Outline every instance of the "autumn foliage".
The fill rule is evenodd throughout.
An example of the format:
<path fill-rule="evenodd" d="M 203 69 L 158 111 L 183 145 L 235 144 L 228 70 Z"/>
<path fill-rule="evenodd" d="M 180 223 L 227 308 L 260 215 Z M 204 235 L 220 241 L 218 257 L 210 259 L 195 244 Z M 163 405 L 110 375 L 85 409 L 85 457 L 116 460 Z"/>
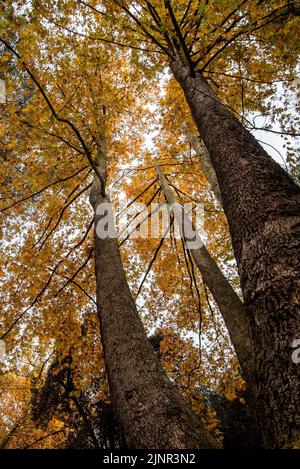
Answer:
<path fill-rule="evenodd" d="M 204 212 L 205 245 L 238 297 L 243 298 L 226 215 L 203 167 L 203 156 L 207 151 L 203 144 L 181 87 L 170 72 L 170 47 L 184 38 L 182 53 L 186 64 L 203 74 L 222 102 L 279 162 L 295 181 L 299 180 L 297 146 L 299 120 L 297 94 L 298 38 L 299 28 L 297 4 L 289 9 L 286 1 L 259 2 L 228 0 L 223 2 L 173 1 L 45 1 L 24 2 L 16 1 L 1 2 L 0 78 L 6 82 L 6 101 L 0 105 L 0 201 L 1 223 L 0 294 L 0 335 L 7 352 L 1 357 L 0 380 L 0 448 L 122 448 L 123 438 L 112 408 L 98 319 L 94 265 L 94 214 L 88 199 L 94 178 L 100 136 L 105 135 L 107 154 L 107 190 L 117 218 L 120 199 L 146 204 L 144 215 L 150 213 L 152 203 L 165 203 L 165 197 L 158 180 L 155 165 L 160 165 L 179 203 L 202 204 Z M 239 362 L 217 302 L 182 239 L 175 239 L 173 223 L 168 239 L 119 235 L 118 242 L 128 283 L 150 342 L 167 375 L 203 422 L 216 444 L 231 447 L 241 437 L 240 446 L 261 446 L 251 418 L 251 400 Z M 171 12 L 176 16 L 181 33 L 174 29 Z M 191 134 L 197 137 L 201 151 L 191 144 Z"/>

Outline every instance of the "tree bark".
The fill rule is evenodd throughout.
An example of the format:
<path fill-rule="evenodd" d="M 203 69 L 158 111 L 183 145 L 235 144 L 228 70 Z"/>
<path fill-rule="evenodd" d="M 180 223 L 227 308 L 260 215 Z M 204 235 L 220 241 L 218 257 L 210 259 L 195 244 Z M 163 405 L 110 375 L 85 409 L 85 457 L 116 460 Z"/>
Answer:
<path fill-rule="evenodd" d="M 224 210 L 228 219 L 236 259 L 238 265 L 244 299 L 244 305 L 249 322 L 252 339 L 255 348 L 257 395 L 257 399 L 261 408 L 260 419 L 265 446 L 270 447 L 280 447 L 292 445 L 300 439 L 300 398 L 299 387 L 300 367 L 292 361 L 291 343 L 300 336 L 299 291 L 299 279 L 300 189 L 287 174 L 266 152 L 230 111 L 221 103 L 213 90 L 199 72 L 192 76 L 187 66 L 178 59 L 170 64 L 175 77 L 182 87 L 196 124 L 207 149 L 217 176 L 222 196 Z"/>
<path fill-rule="evenodd" d="M 102 202 L 110 203 L 107 196 L 103 197 L 103 189 L 98 178 L 96 177 L 91 191 L 90 200 L 95 212 L 95 265 L 98 314 L 100 322 L 101 337 L 108 377 L 111 398 L 113 409 L 123 434 L 123 438 L 128 448 L 160 449 L 175 448 L 210 448 L 219 447 L 204 426 L 201 420 L 194 414 L 165 373 L 146 335 L 128 286 L 121 260 L 116 237 L 108 237 L 103 239 L 96 234 L 97 225 L 103 216 L 97 214 L 97 208 Z"/>
<path fill-rule="evenodd" d="M 215 171 L 211 162 L 209 154 L 204 146 L 200 142 L 199 137 L 190 130 L 185 123 L 183 127 L 187 139 L 193 149 L 198 157 L 199 157 L 199 161 L 203 172 L 209 184 L 211 189 L 220 205 L 222 206 L 222 198 L 217 178 Z"/>
<path fill-rule="evenodd" d="M 190 249 L 191 255 L 195 263 L 219 308 L 227 328 L 232 343 L 241 367 L 243 376 L 249 389 L 254 392 L 255 383 L 254 370 L 254 359 L 253 348 L 250 336 L 249 326 L 246 317 L 242 302 L 208 251 L 203 243 L 200 248 Z M 174 207 L 176 203 L 179 211 L 184 212 L 183 207 L 179 204 L 160 167 L 156 167 L 159 182 L 168 204 Z M 185 213 L 184 217 L 189 217 Z M 193 225 L 190 220 L 189 225 Z"/>

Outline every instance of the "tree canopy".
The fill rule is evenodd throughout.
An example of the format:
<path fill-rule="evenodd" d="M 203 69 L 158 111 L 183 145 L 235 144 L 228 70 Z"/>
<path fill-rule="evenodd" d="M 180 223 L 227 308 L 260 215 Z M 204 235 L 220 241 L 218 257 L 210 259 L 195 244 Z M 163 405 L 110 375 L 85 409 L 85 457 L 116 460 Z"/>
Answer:
<path fill-rule="evenodd" d="M 149 220 L 153 204 L 166 201 L 155 167 L 160 166 L 178 202 L 200 204 L 203 208 L 206 247 L 238 297 L 243 299 L 230 233 L 216 177 L 212 181 L 205 168 L 207 150 L 196 126 L 181 86 L 170 72 L 169 64 L 179 56 L 193 77 L 200 72 L 216 92 L 222 103 L 264 146 L 295 181 L 299 181 L 299 91 L 297 79 L 299 46 L 299 2 L 276 0 L 270 2 L 245 0 L 207 1 L 54 0 L 51 4 L 43 0 L 1 2 L 0 76 L 6 83 L 6 100 L 0 107 L 1 241 L 0 276 L 1 320 L 0 336 L 6 347 L 0 370 L 1 401 L 0 447 L 8 448 L 122 447 L 122 439 L 113 416 L 96 306 L 97 301 L 93 259 L 95 254 L 93 233 L 94 215 L 88 199 L 94 177 L 98 172 L 97 158 L 104 134 L 108 168 L 106 187 L 113 205 L 116 221 L 121 218 L 120 207 L 129 213 L 129 234 L 118 232 L 118 242 L 128 283 L 147 334 L 166 373 L 197 414 L 201 416 L 208 431 L 220 445 L 226 438 L 224 420 L 216 403 L 223 400 L 244 409 L 248 406 L 247 388 L 240 364 L 218 304 L 183 239 L 176 238 L 174 219 L 168 237 L 143 238 L 138 235 L 140 225 Z"/>

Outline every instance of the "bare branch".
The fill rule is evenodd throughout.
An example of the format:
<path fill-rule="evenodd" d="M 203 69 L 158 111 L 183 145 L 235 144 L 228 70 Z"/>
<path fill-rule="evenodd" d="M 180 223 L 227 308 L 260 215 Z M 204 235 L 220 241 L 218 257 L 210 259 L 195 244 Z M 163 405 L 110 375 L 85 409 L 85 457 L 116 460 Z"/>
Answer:
<path fill-rule="evenodd" d="M 165 238 L 166 233 L 168 232 L 174 221 L 174 217 L 172 216 L 170 223 L 170 225 L 165 232 L 162 237 L 158 245 L 150 262 L 147 269 L 145 274 L 138 289 L 135 299 L 137 299 L 146 280 L 157 257 L 160 250 L 163 245 Z"/>
<path fill-rule="evenodd" d="M 64 206 L 57 221 L 54 226 L 50 231 L 43 242 L 42 243 L 39 249 L 40 251 L 46 242 L 52 234 L 59 224 L 65 212 L 70 205 L 87 190 L 92 186 L 92 183 L 91 183 L 86 186 L 77 194 L 73 197 L 69 203 Z"/>
<path fill-rule="evenodd" d="M 20 204 L 21 203 L 36 196 L 40 194 L 49 188 L 53 186 L 62 182 L 64 182 L 71 179 L 75 177 L 83 171 L 89 167 L 87 165 L 72 175 L 57 180 L 49 184 L 38 191 L 15 202 L 8 206 L 7 206 L 0 210 L 0 212 L 4 212 L 9 209 Z"/>
<path fill-rule="evenodd" d="M 54 297 L 57 297 L 66 286 L 73 281 L 76 277 L 84 268 L 92 257 L 94 251 L 95 250 L 91 249 L 87 257 L 84 262 L 76 271 L 68 281 L 55 293 Z"/>

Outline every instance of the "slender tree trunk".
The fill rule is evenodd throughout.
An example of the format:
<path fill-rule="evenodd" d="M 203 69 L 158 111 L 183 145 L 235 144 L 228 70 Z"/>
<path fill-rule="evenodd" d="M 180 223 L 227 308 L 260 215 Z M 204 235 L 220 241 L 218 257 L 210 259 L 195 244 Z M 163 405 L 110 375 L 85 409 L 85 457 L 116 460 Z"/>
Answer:
<path fill-rule="evenodd" d="M 199 158 L 199 161 L 203 172 L 209 184 L 211 189 L 220 205 L 222 205 L 222 198 L 217 178 L 215 171 L 211 162 L 209 154 L 204 145 L 200 143 L 199 137 L 190 130 L 186 124 L 184 124 L 183 128 L 187 139 L 193 149 Z"/>
<path fill-rule="evenodd" d="M 97 226 L 104 216 L 97 214 L 97 207 L 104 202 L 110 204 L 107 196 L 103 197 L 103 189 L 98 178 L 96 178 L 91 191 L 90 200 L 95 212 L 95 264 L 97 300 L 102 342 L 109 383 L 111 397 L 113 409 L 123 434 L 123 438 L 128 448 L 162 449 L 167 448 L 212 448 L 218 446 L 204 426 L 200 419 L 194 414 L 188 404 L 184 402 L 177 389 L 168 378 L 154 352 L 145 332 L 127 283 L 120 256 L 117 239 L 113 237 L 102 238 L 97 235 Z"/>
<path fill-rule="evenodd" d="M 299 278 L 300 193 L 300 189 L 285 172 L 266 152 L 230 111 L 219 100 L 215 93 L 199 72 L 193 77 L 186 66 L 179 60 L 171 62 L 171 68 L 175 77 L 182 87 L 196 124 L 207 149 L 216 172 L 222 196 L 224 210 L 227 216 L 240 275 L 245 308 L 255 349 L 257 392 L 258 402 L 261 406 L 260 419 L 265 445 L 269 447 L 280 447 L 291 445 L 300 439 L 300 395 L 299 391 L 300 365 L 293 363 L 291 343 L 300 336 L 299 290 Z"/>
<path fill-rule="evenodd" d="M 242 302 L 208 251 L 203 243 L 200 248 L 190 249 L 191 254 L 194 261 L 218 306 L 224 320 L 230 337 L 242 370 L 243 375 L 250 390 L 254 391 L 255 382 L 254 373 L 254 357 L 249 328 Z M 160 167 L 156 167 L 158 177 L 162 190 L 169 205 L 173 206 L 177 205 L 179 213 L 183 214 L 184 208 L 179 204 Z M 180 216 L 180 220 L 176 221 L 180 223 L 183 216 L 188 217 L 186 214 Z M 191 220 L 188 224 L 192 226 Z"/>

